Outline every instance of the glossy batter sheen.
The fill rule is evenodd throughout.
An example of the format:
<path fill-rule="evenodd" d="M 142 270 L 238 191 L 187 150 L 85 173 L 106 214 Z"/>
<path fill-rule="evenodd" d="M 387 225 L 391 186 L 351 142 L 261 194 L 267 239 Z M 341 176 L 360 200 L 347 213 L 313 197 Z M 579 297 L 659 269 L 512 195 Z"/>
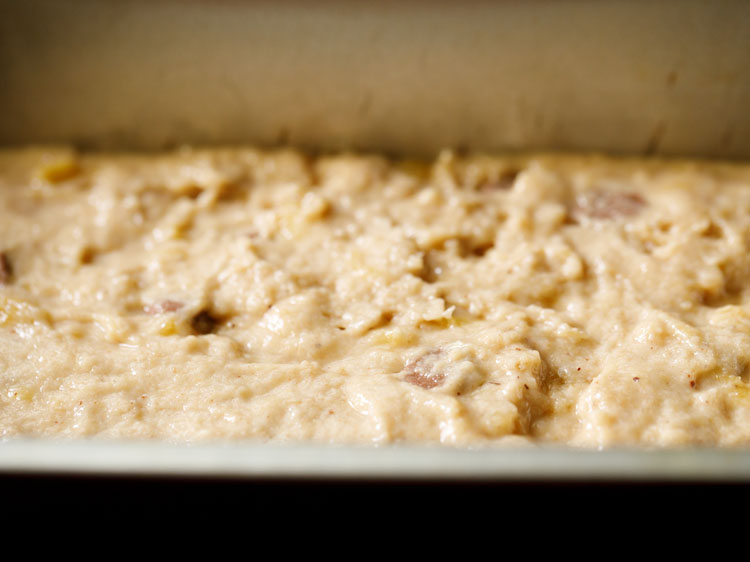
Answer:
<path fill-rule="evenodd" d="M 62 149 L 31 149 L 0 152 L 0 436 L 93 436 L 184 441 L 232 438 L 350 443 L 428 442 L 467 446 L 555 442 L 590 447 L 622 445 L 750 445 L 750 248 L 750 166 L 560 156 L 458 157 L 446 151 L 432 164 L 389 161 L 381 157 L 345 155 L 314 158 L 291 151 L 263 152 L 250 149 L 183 151 L 160 155 L 86 155 Z"/>

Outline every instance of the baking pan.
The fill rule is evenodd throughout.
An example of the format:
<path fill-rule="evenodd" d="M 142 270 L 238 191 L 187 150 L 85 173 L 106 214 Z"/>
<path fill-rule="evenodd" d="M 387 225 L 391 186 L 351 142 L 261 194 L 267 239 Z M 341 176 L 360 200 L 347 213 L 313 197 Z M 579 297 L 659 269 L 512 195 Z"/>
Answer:
<path fill-rule="evenodd" d="M 290 144 L 310 149 L 358 149 L 431 155 L 445 147 L 485 150 L 563 149 L 737 158 L 750 157 L 750 4 L 740 1 L 662 0 L 652 1 L 543 0 L 490 2 L 404 1 L 397 2 L 189 0 L 127 1 L 97 0 L 0 0 L 0 143 L 72 142 L 84 147 L 157 149 L 179 144 Z"/>
<path fill-rule="evenodd" d="M 0 0 L 0 145 L 63 143 L 90 149 L 156 150 L 181 145 L 290 145 L 316 151 L 349 149 L 429 156 L 446 147 L 480 151 L 577 150 L 735 159 L 750 158 L 750 3 L 738 1 L 589 1 L 419 2 L 266 2 L 177 0 L 141 1 Z M 246 443 L 219 443 L 188 446 L 160 443 L 117 443 L 100 440 L 64 442 L 13 440 L 0 444 L 0 471 L 20 473 L 133 474 L 295 478 L 440 478 L 496 480 L 692 480 L 734 482 L 750 480 L 750 453 L 740 450 L 583 451 L 529 447 L 519 450 L 461 450 L 438 447 L 394 446 L 362 448 Z"/>

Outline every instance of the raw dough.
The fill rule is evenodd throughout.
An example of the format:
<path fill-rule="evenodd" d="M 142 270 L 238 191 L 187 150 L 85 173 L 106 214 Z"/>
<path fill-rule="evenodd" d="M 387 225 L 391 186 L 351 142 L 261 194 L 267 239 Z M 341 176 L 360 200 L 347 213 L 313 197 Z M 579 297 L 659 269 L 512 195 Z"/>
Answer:
<path fill-rule="evenodd" d="M 349 443 L 431 442 L 464 446 L 553 442 L 588 447 L 623 445 L 746 445 L 750 443 L 750 250 L 750 165 L 574 156 L 460 157 L 445 151 L 432 165 L 353 154 L 313 158 L 294 151 L 265 152 L 253 149 L 183 150 L 161 155 L 79 154 L 67 149 L 38 148 L 0 151 L 0 436 L 155 438 L 181 442 L 228 438 Z"/>

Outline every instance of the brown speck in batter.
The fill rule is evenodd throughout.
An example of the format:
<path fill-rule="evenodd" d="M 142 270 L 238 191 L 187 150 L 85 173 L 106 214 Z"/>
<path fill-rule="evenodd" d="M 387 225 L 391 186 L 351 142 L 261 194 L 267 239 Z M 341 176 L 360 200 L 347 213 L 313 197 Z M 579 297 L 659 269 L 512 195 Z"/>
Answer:
<path fill-rule="evenodd" d="M 505 190 L 509 189 L 513 186 L 521 170 L 514 168 L 508 168 L 501 173 L 497 178 L 488 180 L 480 186 L 480 190 L 484 191 Z"/>
<path fill-rule="evenodd" d="M 200 335 L 204 335 L 212 333 L 215 329 L 218 321 L 208 310 L 202 310 L 191 319 L 190 324 L 193 331 Z"/>
<path fill-rule="evenodd" d="M 9 258 L 5 252 L 0 252 L 0 285 L 9 284 L 11 280 L 13 273 L 12 267 Z"/>
<path fill-rule="evenodd" d="M 80 264 L 85 265 L 89 265 L 93 263 L 96 257 L 97 251 L 95 248 L 88 246 L 82 249 L 79 256 L 79 260 Z"/>

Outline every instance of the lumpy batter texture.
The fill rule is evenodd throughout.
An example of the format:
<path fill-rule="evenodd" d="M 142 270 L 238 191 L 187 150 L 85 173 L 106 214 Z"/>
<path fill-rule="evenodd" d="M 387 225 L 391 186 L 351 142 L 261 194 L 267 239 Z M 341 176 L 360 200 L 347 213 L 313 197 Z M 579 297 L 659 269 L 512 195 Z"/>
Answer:
<path fill-rule="evenodd" d="M 161 155 L 78 154 L 62 148 L 0 151 L 0 436 L 155 438 L 181 442 L 230 438 L 337 443 L 435 442 L 452 445 L 558 443 L 590 447 L 622 445 L 748 445 L 750 441 L 750 251 L 750 166 L 575 156 L 459 157 L 447 151 L 430 164 L 356 155 L 310 157 L 293 151 L 183 150 Z"/>

